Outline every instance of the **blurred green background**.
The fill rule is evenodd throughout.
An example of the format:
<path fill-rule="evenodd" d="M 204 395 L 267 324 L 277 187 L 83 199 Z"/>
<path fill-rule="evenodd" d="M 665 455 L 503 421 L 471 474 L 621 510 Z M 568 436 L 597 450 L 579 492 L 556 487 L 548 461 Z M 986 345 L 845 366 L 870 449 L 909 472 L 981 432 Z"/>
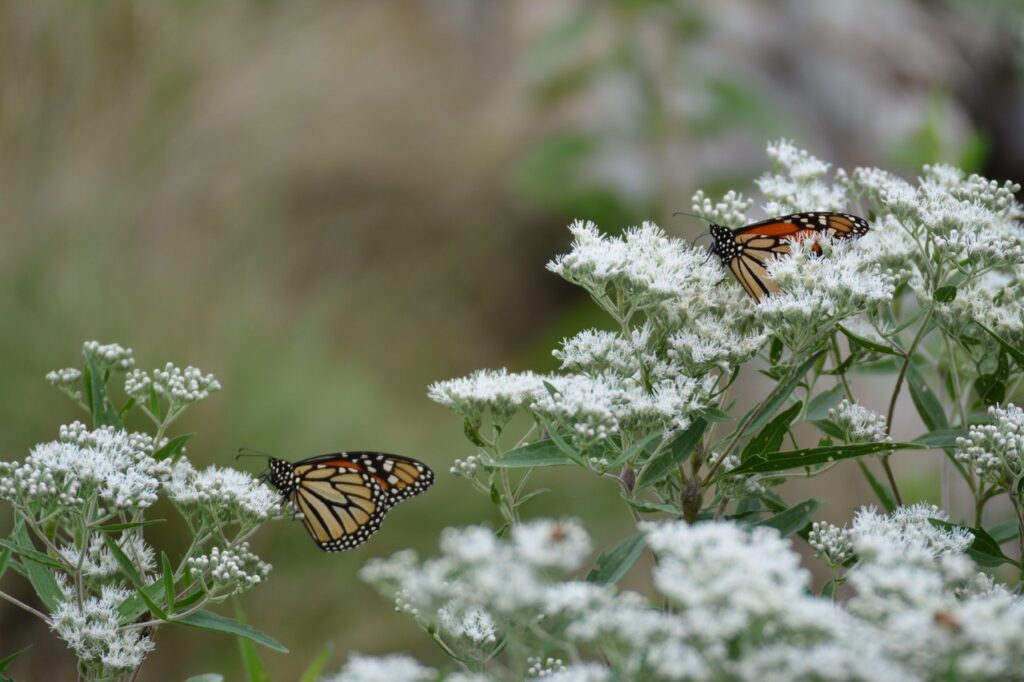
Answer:
<path fill-rule="evenodd" d="M 135 349 L 139 367 L 191 363 L 217 375 L 225 389 L 188 413 L 176 432 L 198 431 L 188 454 L 197 464 L 223 463 L 242 445 L 294 458 L 343 449 L 377 449 L 421 457 L 440 474 L 430 493 L 398 507 L 373 542 L 338 556 L 319 552 L 299 524 L 276 523 L 257 535 L 254 549 L 275 566 L 269 583 L 242 598 L 248 620 L 289 646 L 291 655 L 263 654 L 274 680 L 291 680 L 330 641 L 333 670 L 351 652 L 409 651 L 432 663 L 444 662 L 427 638 L 356 579 L 363 562 L 407 546 L 430 553 L 443 527 L 498 520 L 489 504 L 447 473 L 452 458 L 470 453 L 458 420 L 425 398 L 428 383 L 483 367 L 554 369 L 550 351 L 560 338 L 602 321 L 579 293 L 543 269 L 547 260 L 567 247 L 567 222 L 590 218 L 611 232 L 647 218 L 688 239 L 704 227 L 670 212 L 688 209 L 693 190 L 744 189 L 765 169 L 764 142 L 783 135 L 839 166 L 870 164 L 910 173 L 922 163 L 946 159 L 1000 179 L 1024 180 L 1024 32 L 1019 3 L 900 0 L 759 3 L 738 1 L 594 0 L 359 2 L 335 0 L 32 1 L 0 3 L 0 457 L 18 458 L 80 414 L 42 379 L 47 370 L 79 363 L 81 341 L 119 342 Z M 163 628 L 141 679 L 175 680 L 212 670 L 240 679 L 236 642 L 216 634 Z M 581 517 L 600 542 L 614 542 L 632 525 L 611 484 L 556 471 L 537 480 L 559 490 L 530 511 Z M 0 656 L 33 645 L 9 671 L 19 680 L 67 679 L 74 660 L 46 629 L 7 604 L 0 604 Z M 871 499 L 838 469 L 826 514 L 842 520 L 854 504 Z M 181 551 L 181 531 L 169 524 L 153 533 L 157 544 Z M 3 588 L 32 603 L 31 591 L 11 575 Z"/>

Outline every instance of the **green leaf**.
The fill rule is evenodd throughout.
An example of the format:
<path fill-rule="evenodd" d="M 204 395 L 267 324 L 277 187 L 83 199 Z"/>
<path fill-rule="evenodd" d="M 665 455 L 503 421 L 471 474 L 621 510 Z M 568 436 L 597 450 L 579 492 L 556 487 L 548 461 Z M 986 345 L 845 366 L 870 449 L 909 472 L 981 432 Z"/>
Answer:
<path fill-rule="evenodd" d="M 846 432 L 837 424 L 834 421 L 826 419 L 821 419 L 813 422 L 821 431 L 830 437 L 845 441 L 846 437 Z"/>
<path fill-rule="evenodd" d="M 152 610 L 148 605 L 161 597 L 163 593 L 163 586 L 161 582 L 154 582 L 141 590 L 137 589 L 118 606 L 119 621 L 122 625 L 134 622 L 142 615 Z M 179 601 L 179 606 L 185 606 L 184 601 Z M 145 599 L 141 594 L 145 592 Z"/>
<path fill-rule="evenodd" d="M 553 423 L 543 415 L 535 413 L 535 416 L 545 429 L 550 439 L 569 459 L 578 464 L 583 465 L 582 459 L 579 453 L 558 433 L 557 429 Z M 549 391 L 555 389 L 545 381 L 545 385 L 549 387 Z"/>
<path fill-rule="evenodd" d="M 890 488 L 886 485 L 880 482 L 869 469 L 863 460 L 858 460 L 858 464 L 872 489 L 888 513 L 892 513 L 896 509 L 897 505 L 894 495 Z"/>
<path fill-rule="evenodd" d="M 987 406 L 993 406 L 999 404 L 1004 400 L 1006 392 L 1006 385 L 993 374 L 986 374 L 978 377 L 975 382 L 974 387 L 982 403 Z"/>
<path fill-rule="evenodd" d="M 995 332 L 982 324 L 976 322 L 976 324 L 993 338 L 1002 348 L 1023 370 L 1024 368 L 1024 352 L 1008 342 Z"/>
<path fill-rule="evenodd" d="M 791 507 L 786 510 L 760 522 L 755 525 L 777 528 L 784 537 L 789 537 L 799 532 L 809 525 L 811 521 L 822 505 L 818 500 L 808 499 Z"/>
<path fill-rule="evenodd" d="M 0 673 L 3 673 L 10 664 L 12 662 L 18 657 L 23 654 L 31 648 L 31 644 L 14 653 L 8 655 L 1 659 L 0 660 Z"/>
<path fill-rule="evenodd" d="M 65 565 L 46 554 L 17 543 L 8 540 L 0 539 L 0 547 L 4 547 L 6 551 L 17 553 L 24 560 L 28 560 L 54 569 L 61 570 L 66 569 Z"/>
<path fill-rule="evenodd" d="M 118 411 L 118 416 L 123 420 L 125 414 L 133 407 L 137 404 L 136 398 L 130 397 Z"/>
<path fill-rule="evenodd" d="M 660 503 L 639 499 L 631 499 L 623 496 L 623 500 L 631 507 L 642 513 L 668 513 L 674 516 L 681 516 L 681 510 L 677 507 L 667 503 Z"/>
<path fill-rule="evenodd" d="M 310 662 L 300 678 L 300 682 L 317 682 L 321 679 L 323 671 L 329 660 L 333 647 L 329 641 L 321 650 L 319 654 Z"/>
<path fill-rule="evenodd" d="M 102 426 L 112 426 L 118 429 L 123 429 L 124 425 L 116 409 L 113 405 L 106 390 L 106 385 L 99 370 L 94 357 L 90 353 L 86 353 L 86 363 L 91 379 L 89 383 L 90 398 L 89 402 L 92 412 L 94 428 Z"/>
<path fill-rule="evenodd" d="M 176 436 L 172 438 L 163 446 L 153 453 L 153 458 L 159 461 L 161 461 L 169 458 L 173 460 L 180 454 L 188 440 L 195 435 L 193 432 Z"/>
<path fill-rule="evenodd" d="M 151 519 L 140 521 L 105 525 L 95 526 L 94 529 L 101 532 L 112 533 L 123 531 L 128 529 L 142 527 L 165 522 L 165 519 Z"/>
<path fill-rule="evenodd" d="M 777 337 L 773 337 L 772 340 L 769 351 L 769 361 L 771 365 L 777 365 L 781 359 L 784 348 L 783 342 Z"/>
<path fill-rule="evenodd" d="M 640 473 L 636 485 L 636 490 L 640 490 L 659 481 L 689 456 L 701 441 L 708 424 L 701 418 L 697 418 L 690 426 L 677 436 L 661 454 L 655 459 L 646 463 Z"/>
<path fill-rule="evenodd" d="M 752 458 L 729 471 L 717 475 L 713 480 L 717 481 L 730 476 L 757 473 L 770 473 L 800 467 L 813 466 L 866 455 L 902 449 L 924 449 L 922 445 L 914 443 L 902 443 L 877 442 L 857 444 L 819 447 L 780 452 L 775 452 Z"/>
<path fill-rule="evenodd" d="M 495 461 L 495 466 L 501 468 L 531 468 L 564 465 L 572 462 L 551 439 L 546 439 L 531 443 L 503 454 Z"/>
<path fill-rule="evenodd" d="M 272 682 L 269 673 L 260 658 L 252 641 L 246 638 L 240 637 L 236 637 L 247 678 L 251 682 Z"/>
<path fill-rule="evenodd" d="M 911 441 L 933 448 L 952 448 L 956 446 L 956 439 L 967 435 L 969 431 L 962 429 L 951 429 L 947 428 L 930 431 L 916 438 Z"/>
<path fill-rule="evenodd" d="M 640 532 L 635 532 L 621 542 L 611 551 L 603 553 L 597 558 L 596 567 L 589 572 L 586 577 L 587 582 L 602 584 L 612 584 L 617 582 L 633 565 L 642 553 L 646 546 L 644 535 Z"/>
<path fill-rule="evenodd" d="M 966 552 L 979 566 L 988 567 L 994 567 L 1006 563 L 1017 566 L 1017 562 L 1003 554 L 999 543 L 983 529 L 951 523 L 937 519 L 931 518 L 930 523 L 937 527 L 945 529 L 964 528 L 973 534 L 974 540 Z"/>
<path fill-rule="evenodd" d="M 134 564 L 123 551 L 114 538 L 107 534 L 100 535 L 114 558 L 136 589 L 136 594 L 146 605 L 154 616 L 162 620 L 168 620 L 168 615 L 149 595 L 146 590 L 147 586 L 143 581 Z"/>
<path fill-rule="evenodd" d="M 470 419 L 464 419 L 464 434 L 470 442 L 479 447 L 487 447 L 486 443 L 480 435 L 478 429 L 478 425 L 473 423 Z"/>
<path fill-rule="evenodd" d="M 659 431 L 640 439 L 620 454 L 620 455 L 609 462 L 609 467 L 615 467 L 620 466 L 625 463 L 633 461 L 643 450 L 647 450 L 650 446 L 660 442 L 663 434 Z"/>
<path fill-rule="evenodd" d="M 1019 527 L 1016 520 L 1012 519 L 996 525 L 991 528 L 987 529 L 988 534 L 997 542 L 1001 545 L 1006 542 L 1016 539 L 1019 535 Z"/>
<path fill-rule="evenodd" d="M 19 520 L 12 530 L 10 537 L 12 541 L 9 546 L 7 541 L 1 541 L 5 547 L 9 548 L 24 559 L 16 568 L 29 580 L 36 594 L 49 611 L 54 611 L 64 599 L 63 594 L 58 586 L 55 577 L 48 567 L 53 567 L 56 562 L 50 557 L 35 550 L 23 521 Z"/>
<path fill-rule="evenodd" d="M 154 386 L 151 384 L 149 388 L 148 403 L 149 410 L 153 416 L 158 419 L 162 419 L 162 417 L 159 398 Z"/>
<path fill-rule="evenodd" d="M 759 410 L 758 415 L 744 430 L 744 435 L 749 435 L 759 430 L 788 399 L 805 374 L 822 356 L 826 351 L 822 350 L 813 354 L 800 365 L 789 372 L 787 378 L 777 385 L 762 404 L 754 409 Z"/>
<path fill-rule="evenodd" d="M 936 395 L 927 384 L 922 375 L 912 363 L 908 368 L 907 381 L 913 402 L 926 427 L 932 431 L 949 428 L 949 423 L 944 410 Z"/>
<path fill-rule="evenodd" d="M 162 577 L 162 582 L 164 590 L 165 602 L 168 609 L 173 611 L 175 607 L 175 599 L 176 593 L 173 568 L 166 552 L 161 551 Z"/>
<path fill-rule="evenodd" d="M 947 285 L 949 286 L 944 286 L 938 289 L 934 292 L 934 299 L 939 302 L 944 303 L 948 303 L 954 300 L 957 294 L 957 286 Z"/>
<path fill-rule="evenodd" d="M 890 355 L 904 355 L 896 349 L 892 347 L 857 334 L 842 326 L 838 325 L 839 330 L 846 336 L 850 343 L 880 353 Z"/>
<path fill-rule="evenodd" d="M 288 653 L 288 649 L 268 635 L 263 633 L 233 619 L 227 618 L 206 610 L 202 610 L 177 619 L 173 621 L 191 627 L 230 634 L 246 638 L 273 650 L 283 653 Z"/>
<path fill-rule="evenodd" d="M 516 507 L 519 508 L 523 507 L 528 502 L 539 495 L 550 492 L 550 489 L 544 488 L 540 488 L 535 490 L 534 490 L 518 499 L 516 503 Z"/>
<path fill-rule="evenodd" d="M 840 384 L 837 385 L 827 390 L 820 393 L 810 400 L 805 418 L 811 422 L 827 419 L 829 414 L 829 410 L 833 408 L 840 403 L 845 394 L 844 387 Z"/>
<path fill-rule="evenodd" d="M 749 442 L 740 455 L 741 462 L 753 457 L 762 455 L 768 452 L 778 451 L 792 422 L 800 412 L 803 405 L 802 401 L 798 401 L 772 420 L 753 438 Z"/>
<path fill-rule="evenodd" d="M 697 414 L 703 418 L 707 423 L 712 423 L 732 421 L 735 418 L 728 413 L 718 408 L 711 406 L 698 410 Z"/>

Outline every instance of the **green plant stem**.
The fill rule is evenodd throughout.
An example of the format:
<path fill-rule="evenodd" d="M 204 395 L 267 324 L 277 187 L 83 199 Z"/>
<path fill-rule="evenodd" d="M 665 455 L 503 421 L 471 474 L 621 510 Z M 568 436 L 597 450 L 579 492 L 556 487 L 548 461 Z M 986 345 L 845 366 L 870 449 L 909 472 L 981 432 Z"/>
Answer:
<path fill-rule="evenodd" d="M 836 332 L 832 332 L 832 348 L 835 365 L 837 369 L 841 366 L 842 360 Z M 845 372 L 838 375 L 846 397 L 850 402 L 855 402 L 855 397 L 846 377 Z"/>

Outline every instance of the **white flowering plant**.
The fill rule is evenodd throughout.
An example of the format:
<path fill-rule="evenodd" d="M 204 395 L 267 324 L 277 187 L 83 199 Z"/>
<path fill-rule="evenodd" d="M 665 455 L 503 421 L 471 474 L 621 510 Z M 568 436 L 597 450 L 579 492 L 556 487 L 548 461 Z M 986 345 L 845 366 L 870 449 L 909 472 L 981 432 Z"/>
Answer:
<path fill-rule="evenodd" d="M 353 658 L 332 680 L 697 680 L 891 680 L 1016 679 L 1024 668 L 1024 604 L 1019 595 L 1024 548 L 1013 558 L 1010 542 L 1024 538 L 1024 411 L 1012 405 L 1024 379 L 1024 234 L 1016 184 L 999 184 L 945 165 L 926 166 L 914 184 L 874 167 L 839 172 L 784 140 L 768 146 L 773 169 L 757 181 L 767 215 L 830 210 L 866 217 L 872 229 L 860 239 L 816 239 L 769 263 L 767 273 L 781 290 L 755 303 L 710 253 L 647 223 L 613 236 L 584 221 L 571 225 L 572 249 L 549 262 L 548 269 L 585 291 L 606 317 L 606 324 L 566 339 L 554 353 L 561 370 L 548 374 L 486 370 L 431 385 L 429 396 L 457 413 L 475 450 L 450 468 L 493 501 L 504 523 L 495 532 L 483 527 L 444 531 L 439 558 L 422 560 L 409 551 L 369 564 L 361 575 L 415 621 L 455 663 L 454 671 L 438 671 L 405 656 Z M 566 466 L 610 481 L 637 530 L 593 558 L 590 537 L 574 520 L 523 520 L 535 468 Z M 811 478 L 841 465 L 865 480 L 883 511 L 864 505 L 843 528 L 817 519 L 819 500 L 786 500 L 778 485 L 790 477 Z M 909 455 L 935 458 L 943 473 L 935 504 L 908 504 L 891 461 Z M 716 202 L 698 191 L 692 209 L 708 221 L 735 227 L 748 223 L 752 200 L 732 191 Z M 655 560 L 649 595 L 636 594 L 615 586 L 646 550 Z M 830 568 L 831 578 L 816 595 L 793 544 L 800 539 Z M 897 400 L 908 392 L 922 424 L 918 437 L 893 438 Z M 957 485 L 970 496 L 971 505 L 952 506 Z M 772 382 L 763 392 L 751 393 L 759 374 Z M 881 394 L 878 376 L 891 378 Z"/>
<path fill-rule="evenodd" d="M 162 625 L 175 624 L 236 635 L 282 651 L 286 650 L 272 638 L 242 623 L 211 612 L 207 608 L 254 587 L 266 577 L 271 567 L 252 552 L 247 541 L 263 523 L 281 514 L 281 497 L 253 476 L 228 468 L 195 469 L 184 452 L 192 434 L 170 435 L 169 429 L 186 408 L 221 388 L 215 378 L 192 367 L 181 369 L 171 364 L 151 372 L 135 369 L 133 352 L 116 344 L 101 345 L 93 340 L 83 345 L 83 367 L 51 371 L 46 378 L 80 405 L 90 421 L 61 426 L 57 440 L 36 445 L 22 461 L 0 462 L 0 500 L 12 506 L 14 523 L 6 538 L 0 540 L 0 578 L 19 573 L 33 587 L 41 608 L 27 604 L 0 589 L 0 598 L 43 620 L 76 655 L 80 680 L 136 679 Z M 178 512 L 191 540 L 185 553 L 173 558 L 149 544 L 145 529 L 164 520 L 153 516 L 153 506 L 164 499 Z M 115 406 L 114 381 L 123 381 L 125 400 Z M 150 427 L 132 431 L 126 424 L 132 416 Z"/>

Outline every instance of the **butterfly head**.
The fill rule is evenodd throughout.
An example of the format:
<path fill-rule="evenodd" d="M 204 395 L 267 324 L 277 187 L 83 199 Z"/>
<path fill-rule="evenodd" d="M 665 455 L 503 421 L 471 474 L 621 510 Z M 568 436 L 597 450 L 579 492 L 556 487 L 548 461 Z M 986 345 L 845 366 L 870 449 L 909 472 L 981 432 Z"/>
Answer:
<path fill-rule="evenodd" d="M 729 228 L 718 224 L 711 224 L 709 229 L 714 242 L 711 247 L 711 252 L 716 255 L 725 263 L 727 263 L 739 255 L 741 248 L 736 242 L 733 231 Z"/>
<path fill-rule="evenodd" d="M 268 481 L 284 495 L 289 494 L 296 485 L 293 465 L 288 461 L 270 457 L 269 462 Z"/>

